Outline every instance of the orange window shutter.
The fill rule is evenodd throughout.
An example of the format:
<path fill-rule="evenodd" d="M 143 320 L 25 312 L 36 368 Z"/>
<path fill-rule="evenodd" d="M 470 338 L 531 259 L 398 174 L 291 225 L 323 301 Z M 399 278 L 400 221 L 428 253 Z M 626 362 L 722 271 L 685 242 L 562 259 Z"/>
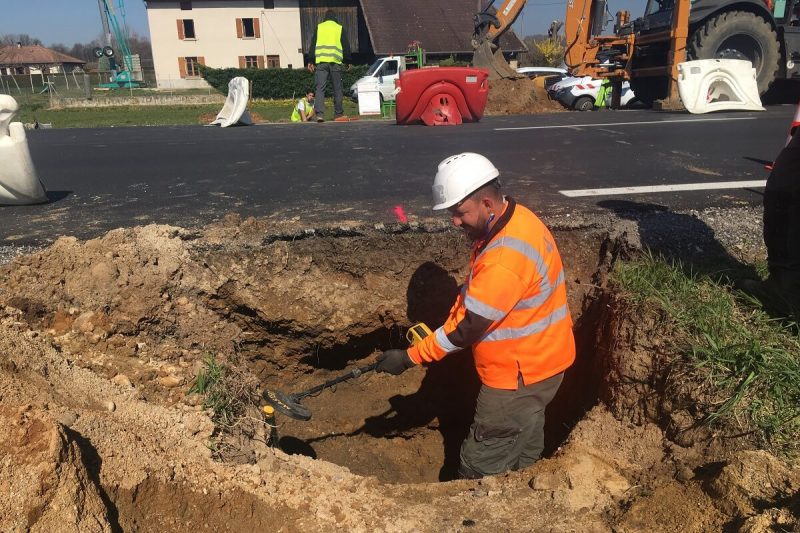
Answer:
<path fill-rule="evenodd" d="M 246 60 L 245 56 L 240 56 L 238 57 L 239 61 L 239 68 L 246 68 Z"/>
<path fill-rule="evenodd" d="M 260 19 L 258 18 L 254 18 L 253 21 L 254 36 L 255 38 L 259 38 L 261 37 L 260 26 Z"/>
<path fill-rule="evenodd" d="M 236 28 L 237 38 L 243 38 L 243 26 L 242 19 L 237 17 L 236 22 Z"/>
<path fill-rule="evenodd" d="M 185 57 L 179 57 L 178 59 L 180 76 L 181 78 L 185 78 L 187 77 L 187 73 Z"/>
<path fill-rule="evenodd" d="M 257 59 L 257 67 L 263 70 L 265 62 L 264 61 L 264 56 L 258 56 Z"/>
<path fill-rule="evenodd" d="M 184 24 L 182 19 L 178 19 L 177 22 L 177 26 L 178 36 L 179 40 L 185 40 Z"/>
<path fill-rule="evenodd" d="M 204 65 L 205 67 L 205 57 L 203 56 L 199 56 L 197 60 L 200 65 Z"/>

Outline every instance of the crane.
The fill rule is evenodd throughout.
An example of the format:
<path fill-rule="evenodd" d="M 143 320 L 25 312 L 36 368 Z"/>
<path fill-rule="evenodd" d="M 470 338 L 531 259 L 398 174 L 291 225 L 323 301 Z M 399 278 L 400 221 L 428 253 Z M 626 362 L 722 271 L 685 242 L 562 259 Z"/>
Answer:
<path fill-rule="evenodd" d="M 100 84 L 100 87 L 109 88 L 136 88 L 141 87 L 142 83 L 132 79 L 133 68 L 133 59 L 124 30 L 117 17 L 113 0 L 97 0 L 102 22 L 105 46 L 94 50 L 94 54 L 98 58 L 105 56 L 109 58 L 112 74 L 110 83 Z M 118 71 L 114 55 L 114 51 L 111 45 L 112 32 L 122 57 L 122 68 Z M 118 0 L 120 12 L 124 15 L 124 0 Z"/>

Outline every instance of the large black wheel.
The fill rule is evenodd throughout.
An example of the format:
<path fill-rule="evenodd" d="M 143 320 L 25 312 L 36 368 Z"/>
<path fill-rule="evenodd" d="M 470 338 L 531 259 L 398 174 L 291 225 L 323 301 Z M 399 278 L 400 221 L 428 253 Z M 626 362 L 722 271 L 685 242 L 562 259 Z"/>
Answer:
<path fill-rule="evenodd" d="M 775 32 L 768 22 L 754 13 L 739 11 L 730 11 L 718 15 L 710 19 L 691 36 L 687 50 L 690 59 L 743 59 L 751 61 L 756 70 L 759 92 L 763 94 L 776 78 L 780 62 L 780 46 Z"/>
<path fill-rule="evenodd" d="M 668 90 L 668 86 L 669 78 L 663 77 L 643 77 L 631 79 L 630 86 L 637 100 L 647 107 L 652 107 L 654 101 L 666 99 L 669 95 Z"/>

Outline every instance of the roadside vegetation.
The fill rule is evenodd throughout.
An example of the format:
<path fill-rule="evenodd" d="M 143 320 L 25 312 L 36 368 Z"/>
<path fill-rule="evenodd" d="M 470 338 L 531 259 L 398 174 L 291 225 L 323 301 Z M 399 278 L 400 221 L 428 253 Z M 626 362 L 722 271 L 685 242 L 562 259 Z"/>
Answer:
<path fill-rule="evenodd" d="M 212 420 L 218 427 L 231 428 L 235 426 L 241 418 L 245 416 L 248 406 L 257 403 L 250 386 L 251 384 L 240 372 L 218 361 L 212 354 L 207 354 L 203 361 L 203 369 L 199 371 L 187 394 L 197 393 L 203 396 L 203 407 L 213 411 Z"/>
<path fill-rule="evenodd" d="M 140 106 L 120 106 L 89 108 L 48 109 L 46 104 L 36 103 L 21 103 L 19 112 L 14 120 L 26 123 L 40 122 L 52 124 L 52 128 L 136 126 L 185 125 L 208 124 L 222 108 L 222 103 L 210 105 Z M 291 100 L 254 100 L 249 107 L 257 122 L 289 122 L 293 106 L 295 102 Z M 358 108 L 356 104 L 346 99 L 344 103 L 345 114 L 352 117 L 358 117 Z M 325 103 L 329 120 L 332 115 L 333 104 L 332 100 Z"/>
<path fill-rule="evenodd" d="M 655 307 L 666 319 L 665 330 L 671 332 L 670 342 L 675 352 L 681 356 L 675 363 L 695 377 L 702 397 L 708 398 L 704 424 L 722 423 L 740 428 L 742 435 L 752 435 L 760 446 L 789 457 L 797 457 L 800 447 L 800 342 L 797 323 L 787 319 L 775 319 L 764 312 L 757 303 L 732 290 L 729 285 L 710 277 L 687 274 L 681 265 L 668 263 L 657 257 L 646 255 L 628 262 L 619 262 L 613 276 L 628 301 L 639 312 Z"/>

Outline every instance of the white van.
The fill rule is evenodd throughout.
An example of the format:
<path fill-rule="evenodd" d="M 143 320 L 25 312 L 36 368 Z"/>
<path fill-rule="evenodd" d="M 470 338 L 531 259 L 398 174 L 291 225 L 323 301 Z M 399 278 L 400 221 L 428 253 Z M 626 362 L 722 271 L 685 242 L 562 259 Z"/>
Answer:
<path fill-rule="evenodd" d="M 371 80 L 377 80 L 380 94 L 383 101 L 390 101 L 395 100 L 395 80 L 399 79 L 400 73 L 406 69 L 406 58 L 403 56 L 388 56 L 376 60 L 370 67 L 364 76 L 355 82 L 349 89 L 349 94 L 355 102 L 358 98 L 357 87 L 359 83 Z"/>

